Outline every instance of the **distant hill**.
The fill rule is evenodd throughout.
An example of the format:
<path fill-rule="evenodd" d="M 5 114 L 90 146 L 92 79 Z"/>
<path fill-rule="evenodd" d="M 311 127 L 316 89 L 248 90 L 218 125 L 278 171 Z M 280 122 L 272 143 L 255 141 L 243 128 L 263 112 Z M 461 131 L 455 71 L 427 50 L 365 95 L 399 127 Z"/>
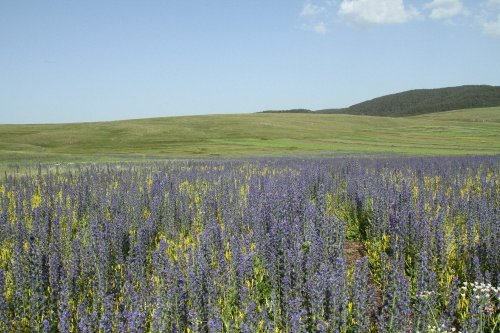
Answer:
<path fill-rule="evenodd" d="M 468 86 L 451 87 L 435 89 L 422 89 L 412 90 L 380 97 L 341 109 L 331 109 L 319 110 L 315 112 L 327 114 L 329 113 L 342 114 L 382 116 L 386 116 L 397 117 L 463 109 L 471 108 L 490 107 L 500 106 L 500 86 L 474 85 L 466 85 Z"/>
<path fill-rule="evenodd" d="M 307 109 L 290 109 L 286 110 L 269 110 L 261 111 L 261 113 L 309 113 L 314 112 L 314 111 Z"/>

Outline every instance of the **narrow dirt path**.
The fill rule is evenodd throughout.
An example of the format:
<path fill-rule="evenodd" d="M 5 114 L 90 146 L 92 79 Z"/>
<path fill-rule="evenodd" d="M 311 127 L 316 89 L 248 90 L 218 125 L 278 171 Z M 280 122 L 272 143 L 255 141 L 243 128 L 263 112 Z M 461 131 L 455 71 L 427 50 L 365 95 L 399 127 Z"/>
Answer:
<path fill-rule="evenodd" d="M 361 242 L 354 240 L 346 240 L 344 247 L 344 256 L 346 263 L 348 269 L 353 269 L 357 260 L 361 259 L 366 256 L 367 256 L 367 252 L 364 246 Z M 382 293 L 380 289 L 376 283 L 371 279 L 371 285 L 374 291 L 374 300 L 377 307 L 377 313 L 380 313 L 382 306 Z"/>

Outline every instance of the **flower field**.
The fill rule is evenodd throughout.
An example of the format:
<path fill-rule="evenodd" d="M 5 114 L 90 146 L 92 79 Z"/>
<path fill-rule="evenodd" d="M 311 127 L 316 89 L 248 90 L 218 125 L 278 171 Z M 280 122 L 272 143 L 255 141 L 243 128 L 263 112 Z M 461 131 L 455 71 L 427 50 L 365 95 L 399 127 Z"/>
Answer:
<path fill-rule="evenodd" d="M 7 174 L 0 179 L 0 332 L 406 332 L 500 332 L 500 156 L 365 159 L 361 158 L 173 161 L 142 164 L 83 165 L 59 170 L 34 169 L 24 174 Z"/>

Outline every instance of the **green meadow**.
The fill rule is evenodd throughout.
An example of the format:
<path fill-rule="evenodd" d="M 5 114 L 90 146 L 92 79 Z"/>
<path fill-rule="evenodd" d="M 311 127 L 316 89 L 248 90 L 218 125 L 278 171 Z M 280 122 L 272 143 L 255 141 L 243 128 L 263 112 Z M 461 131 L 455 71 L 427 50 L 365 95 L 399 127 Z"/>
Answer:
<path fill-rule="evenodd" d="M 173 117 L 89 123 L 31 125 L 0 125 L 0 164 L 39 162 L 66 162 L 144 160 L 167 158 L 281 156 L 359 155 L 384 154 L 411 155 L 445 155 L 500 154 L 500 107 L 489 108 L 460 110 L 400 118 L 330 114 L 263 114 L 213 115 Z"/>

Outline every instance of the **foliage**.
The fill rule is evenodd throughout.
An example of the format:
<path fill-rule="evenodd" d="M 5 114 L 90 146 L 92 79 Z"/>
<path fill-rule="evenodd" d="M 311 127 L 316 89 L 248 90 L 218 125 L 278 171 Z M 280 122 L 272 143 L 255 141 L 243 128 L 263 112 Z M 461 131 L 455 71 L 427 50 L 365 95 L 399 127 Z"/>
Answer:
<path fill-rule="evenodd" d="M 495 332 L 500 326 L 499 291 L 500 274 L 498 214 L 500 206 L 500 157 L 492 156 L 459 158 L 331 159 L 189 160 L 151 163 L 83 165 L 60 171 L 41 168 L 22 175 L 6 175 L 0 182 L 0 331 L 27 332 L 433 332 Z M 347 237 L 366 246 L 366 255 L 351 263 L 345 255 Z"/>
<path fill-rule="evenodd" d="M 418 115 L 422 114 L 472 108 L 479 108 L 500 106 L 500 87 L 496 86 L 476 85 L 478 86 L 467 86 L 451 87 L 435 89 L 417 89 L 384 96 L 353 105 L 347 108 L 341 109 L 328 109 L 316 111 L 320 113 L 330 113 L 360 115 L 383 116 L 397 117 Z"/>

